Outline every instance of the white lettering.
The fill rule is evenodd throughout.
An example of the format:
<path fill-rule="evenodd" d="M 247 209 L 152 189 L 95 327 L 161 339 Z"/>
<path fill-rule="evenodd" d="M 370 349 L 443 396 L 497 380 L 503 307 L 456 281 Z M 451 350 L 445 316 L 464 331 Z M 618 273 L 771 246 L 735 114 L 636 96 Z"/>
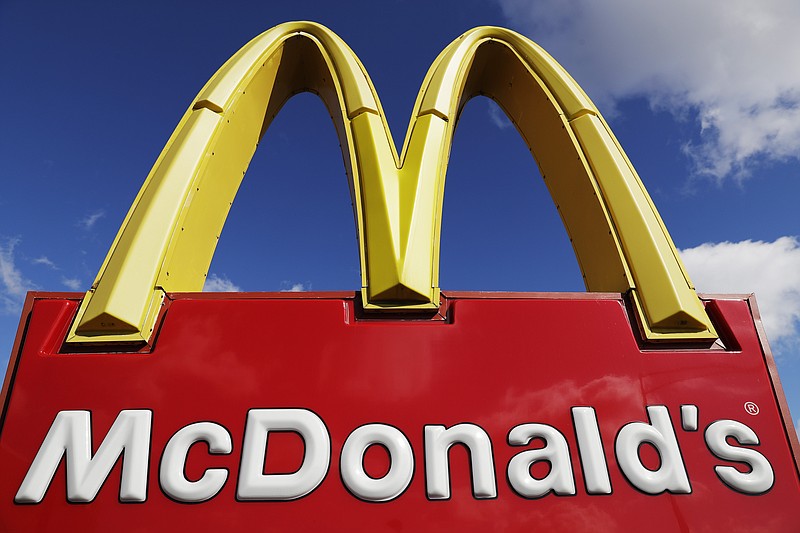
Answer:
<path fill-rule="evenodd" d="M 595 411 L 593 407 L 572 407 L 572 412 L 581 464 L 584 476 L 587 493 L 592 494 L 611 494 L 612 489 Z"/>
<path fill-rule="evenodd" d="M 58 411 L 13 500 L 19 504 L 40 504 L 49 489 L 63 459 L 68 502 L 92 503 L 116 465 L 120 462 L 120 502 L 145 502 L 147 497 L 153 412 L 145 409 L 121 410 L 98 446 L 94 446 L 90 410 Z M 248 410 L 244 431 L 235 495 L 240 501 L 289 501 L 304 497 L 320 486 L 327 476 L 331 460 L 331 437 L 323 420 L 311 410 L 274 408 Z M 507 435 L 508 445 L 520 447 L 508 461 L 506 473 L 509 486 L 516 495 L 527 498 L 576 495 L 574 457 L 580 460 L 587 495 L 613 493 L 605 450 L 595 409 L 587 405 L 570 408 L 577 446 L 571 452 L 568 438 L 557 428 L 540 422 L 515 425 Z M 388 502 L 401 496 L 411 485 L 416 468 L 414 447 L 402 430 L 380 422 L 357 427 L 344 440 L 338 462 L 342 485 L 355 497 L 367 502 Z M 648 421 L 629 422 L 619 429 L 613 444 L 618 466 L 630 485 L 647 494 L 690 494 L 692 489 L 674 426 L 667 406 L 646 406 Z M 187 462 L 194 444 L 205 442 L 210 455 L 232 455 L 234 438 L 223 425 L 211 421 L 190 423 L 174 433 L 164 447 L 157 478 L 164 496 L 179 502 L 200 503 L 216 497 L 229 481 L 232 457 L 217 459 L 222 465 L 187 469 Z M 424 425 L 423 433 L 425 493 L 431 501 L 451 498 L 450 450 L 455 445 L 463 446 L 469 459 L 456 473 L 470 473 L 472 497 L 480 500 L 498 497 L 492 440 L 487 432 L 476 424 L 462 423 L 449 427 L 434 424 Z M 742 423 L 725 419 L 708 424 L 704 434 L 705 444 L 713 457 L 736 464 L 717 464 L 713 469 L 726 488 L 750 495 L 767 494 L 774 485 L 775 473 L 764 451 L 750 448 L 761 444 L 754 430 Z M 275 444 L 269 456 L 270 434 L 289 432 L 303 439 L 293 451 L 302 451 L 301 465 L 274 471 L 270 461 L 281 458 L 281 444 Z M 365 462 L 372 446 L 384 447 L 390 461 L 385 473 L 368 473 Z M 691 403 L 680 406 L 681 427 L 687 432 L 698 432 L 699 408 Z M 652 463 L 643 452 L 656 452 Z M 338 443 L 345 434 L 336 433 Z"/>
<path fill-rule="evenodd" d="M 539 438 L 545 441 L 545 447 L 520 452 L 511 459 L 508 466 L 508 479 L 514 491 L 525 498 L 538 498 L 546 495 L 551 491 L 558 495 L 574 495 L 576 491 L 567 442 L 563 435 L 557 430 L 551 426 L 543 424 L 523 424 L 515 427 L 509 432 L 508 439 L 509 444 L 517 446 L 527 445 L 532 439 Z M 538 479 L 532 476 L 530 472 L 531 465 L 539 461 L 547 461 L 550 465 L 550 470 L 544 478 Z"/>
<path fill-rule="evenodd" d="M 340 470 L 343 482 L 350 491 L 359 498 L 367 501 L 382 502 L 394 499 L 405 491 L 412 479 L 414 468 L 414 460 L 412 448 L 405 435 L 396 428 L 382 424 L 369 424 L 358 428 L 351 433 L 344 444 L 340 459 Z M 384 446 L 389 453 L 390 459 L 390 468 L 382 478 L 376 479 L 366 474 L 363 463 L 364 454 L 369 447 L 376 444 Z"/>
<path fill-rule="evenodd" d="M 728 486 L 746 494 L 762 494 L 770 490 L 774 481 L 774 472 L 768 460 L 761 454 L 755 450 L 731 446 L 727 441 L 728 436 L 734 438 L 739 444 L 759 445 L 759 439 L 753 430 L 744 424 L 731 420 L 720 420 L 709 425 L 705 433 L 705 440 L 708 447 L 713 454 L 720 459 L 747 464 L 750 468 L 750 472 L 742 472 L 731 466 L 715 466 L 716 475 Z"/>
<path fill-rule="evenodd" d="M 228 470 L 219 468 L 207 469 L 198 481 L 188 481 L 184 474 L 187 456 L 190 448 L 193 444 L 203 441 L 208 444 L 209 453 L 216 454 L 230 454 L 232 450 L 231 436 L 225 428 L 218 424 L 210 422 L 198 422 L 187 426 L 176 432 L 166 445 L 161 462 L 159 479 L 162 490 L 170 497 L 181 502 L 203 502 L 213 497 L 223 488 L 228 476 Z"/>
<path fill-rule="evenodd" d="M 330 462 L 330 440 L 325 423 L 314 413 L 305 409 L 253 409 L 248 411 L 237 491 L 237 498 L 241 500 L 291 500 L 303 497 L 315 489 L 323 480 L 327 474 Z M 304 461 L 296 472 L 288 474 L 263 474 L 269 431 L 288 431 L 297 433 L 303 438 L 305 445 Z"/>
<path fill-rule="evenodd" d="M 682 428 L 687 431 L 696 431 L 698 427 L 698 410 L 697 406 L 689 404 L 689 405 L 681 405 L 681 416 Z"/>
<path fill-rule="evenodd" d="M 616 454 L 621 470 L 629 481 L 637 488 L 648 494 L 658 494 L 665 491 L 676 493 L 691 493 L 691 488 L 668 410 L 665 406 L 648 406 L 647 411 L 651 424 L 636 422 L 628 423 L 619 431 L 616 441 Z M 650 470 L 643 465 L 639 456 L 639 447 L 645 443 L 649 443 L 659 452 L 660 464 L 656 470 Z"/>
<path fill-rule="evenodd" d="M 497 494 L 491 441 L 487 433 L 481 428 L 473 424 L 463 423 L 446 429 L 443 425 L 426 425 L 424 429 L 425 442 L 426 482 L 427 495 L 431 499 L 448 499 L 450 495 L 449 448 L 455 444 L 463 444 L 468 448 L 471 461 L 473 492 L 473 496 L 478 499 L 496 498 Z"/>
<path fill-rule="evenodd" d="M 147 494 L 147 480 L 152 412 L 148 410 L 123 410 L 119 414 L 103 440 L 96 454 L 92 456 L 92 439 L 90 411 L 62 411 L 57 414 L 15 497 L 16 503 L 40 503 L 51 482 L 62 457 L 66 454 L 67 499 L 71 502 L 89 502 L 93 501 L 117 460 L 124 451 L 119 497 L 121 502 L 145 502 Z"/>

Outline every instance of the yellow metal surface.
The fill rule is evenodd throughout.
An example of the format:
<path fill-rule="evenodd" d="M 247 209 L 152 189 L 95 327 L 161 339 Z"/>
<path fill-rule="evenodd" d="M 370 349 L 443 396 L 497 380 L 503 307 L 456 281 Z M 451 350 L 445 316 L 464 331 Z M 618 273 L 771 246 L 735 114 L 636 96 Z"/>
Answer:
<path fill-rule="evenodd" d="M 673 340 L 717 337 L 684 269 L 664 225 L 630 162 L 592 102 L 557 62 L 533 42 L 509 30 L 487 27 L 473 29 L 452 42 L 435 60 L 424 80 L 409 125 L 402 153 L 398 154 L 373 85 L 357 57 L 337 35 L 321 25 L 306 21 L 282 24 L 254 38 L 221 67 L 193 101 L 150 172 L 79 311 L 68 342 L 148 339 L 165 292 L 201 291 L 221 231 L 238 187 L 261 137 L 286 100 L 298 92 L 310 91 L 320 95 L 332 118 L 341 144 L 352 196 L 359 242 L 364 302 L 367 308 L 395 310 L 438 307 L 439 236 L 446 169 L 458 115 L 469 98 L 481 94 L 495 99 L 512 120 L 533 153 L 570 236 L 588 291 L 631 292 L 647 338 Z"/>

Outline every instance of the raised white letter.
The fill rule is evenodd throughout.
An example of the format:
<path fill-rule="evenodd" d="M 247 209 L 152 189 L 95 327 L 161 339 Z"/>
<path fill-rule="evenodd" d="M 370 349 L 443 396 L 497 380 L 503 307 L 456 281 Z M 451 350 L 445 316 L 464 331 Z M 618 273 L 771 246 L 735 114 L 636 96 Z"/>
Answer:
<path fill-rule="evenodd" d="M 521 446 L 527 445 L 532 439 L 537 438 L 543 439 L 546 443 L 543 448 L 529 450 L 521 452 L 513 457 L 508 464 L 508 480 L 514 491 L 526 498 L 539 498 L 552 491 L 558 495 L 575 495 L 574 479 L 570 459 L 568 445 L 563 435 L 551 426 L 543 424 L 523 424 L 515 427 L 509 432 L 508 441 L 510 445 Z M 550 470 L 544 478 L 538 479 L 531 475 L 530 468 L 536 461 L 547 461 L 550 465 Z"/>
<path fill-rule="evenodd" d="M 471 461 L 473 488 L 473 496 L 477 499 L 495 498 L 497 494 L 496 489 L 493 458 L 490 438 L 482 428 L 473 424 L 463 423 L 447 429 L 440 425 L 426 425 L 424 434 L 425 438 L 426 484 L 427 494 L 430 499 L 446 499 L 450 498 L 449 449 L 455 444 L 463 444 L 468 448 Z"/>
<path fill-rule="evenodd" d="M 726 485 L 735 490 L 748 494 L 762 494 L 766 492 L 772 487 L 774 480 L 774 472 L 768 460 L 760 453 L 752 449 L 735 447 L 726 442 L 728 437 L 734 437 L 740 444 L 759 445 L 759 439 L 753 430 L 744 424 L 733 420 L 720 420 L 709 425 L 705 433 L 705 440 L 711 452 L 720 459 L 743 463 L 750 467 L 750 472 L 741 472 L 732 466 L 715 466 L 715 471 L 717 475 Z"/>
<path fill-rule="evenodd" d="M 611 494 L 612 489 L 596 416 L 594 408 L 590 407 L 572 407 L 572 412 L 581 464 L 583 471 L 587 494 Z"/>
<path fill-rule="evenodd" d="M 162 457 L 160 469 L 160 484 L 163 491 L 170 497 L 181 502 L 200 502 L 208 500 L 217 494 L 222 488 L 227 480 L 228 474 L 227 470 L 221 468 L 207 469 L 201 478 L 194 482 L 187 480 L 184 474 L 186 460 L 190 447 L 194 444 L 201 441 L 208 443 L 209 454 L 229 454 L 232 450 L 232 443 L 230 435 L 224 427 L 218 424 L 210 422 L 200 422 L 186 426 L 173 435 L 167 444 Z"/>
<path fill-rule="evenodd" d="M 36 456 L 15 497 L 16 503 L 39 503 L 44 497 L 62 457 L 66 454 L 67 499 L 71 502 L 89 502 L 93 501 L 117 460 L 124 450 L 119 498 L 123 502 L 144 502 L 146 498 L 149 447 L 152 412 L 148 410 L 123 410 L 118 415 L 95 455 L 91 454 L 92 447 L 90 411 L 60 411 L 56 416 Z"/>
<path fill-rule="evenodd" d="M 344 484 L 354 495 L 363 500 L 379 502 L 388 501 L 398 497 L 408 486 L 412 478 L 414 467 L 414 460 L 411 446 L 406 437 L 396 428 L 382 424 L 370 424 L 358 428 L 349 435 L 343 446 L 340 462 L 340 470 Z M 374 444 L 382 445 L 388 450 L 390 457 L 390 467 L 385 476 L 376 480 L 365 473 L 363 466 L 363 456 L 367 449 Z"/>
<path fill-rule="evenodd" d="M 651 424 L 636 422 L 628 423 L 619 431 L 616 441 L 616 454 L 621 469 L 628 480 L 636 487 L 648 494 L 657 494 L 667 491 L 674 493 L 691 493 L 691 488 L 668 410 L 665 406 L 647 406 L 647 412 Z M 638 451 L 642 443 L 651 443 L 659 453 L 661 462 L 657 470 L 650 470 L 641 463 Z"/>
<path fill-rule="evenodd" d="M 316 488 L 326 476 L 330 461 L 330 439 L 325 425 L 317 415 L 307 409 L 253 409 L 248 412 L 237 491 L 237 498 L 241 500 L 292 500 L 305 496 Z M 263 474 L 267 448 L 267 439 L 270 431 L 288 431 L 298 433 L 305 442 L 305 453 L 303 462 L 296 472 L 288 474 Z"/>

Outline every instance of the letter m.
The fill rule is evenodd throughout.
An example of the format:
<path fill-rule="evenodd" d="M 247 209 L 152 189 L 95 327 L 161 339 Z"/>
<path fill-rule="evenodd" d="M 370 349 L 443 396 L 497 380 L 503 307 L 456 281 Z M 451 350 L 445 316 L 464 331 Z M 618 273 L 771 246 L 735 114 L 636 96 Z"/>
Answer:
<path fill-rule="evenodd" d="M 146 500 L 147 478 L 152 411 L 147 410 L 123 410 L 119 414 L 101 444 L 96 454 L 92 456 L 90 411 L 60 411 L 55 418 L 15 497 L 15 503 L 40 503 L 48 489 L 62 458 L 66 456 L 66 473 L 67 499 L 71 502 L 89 502 L 93 501 L 118 459 L 123 454 L 119 499 L 123 502 L 142 502 Z"/>

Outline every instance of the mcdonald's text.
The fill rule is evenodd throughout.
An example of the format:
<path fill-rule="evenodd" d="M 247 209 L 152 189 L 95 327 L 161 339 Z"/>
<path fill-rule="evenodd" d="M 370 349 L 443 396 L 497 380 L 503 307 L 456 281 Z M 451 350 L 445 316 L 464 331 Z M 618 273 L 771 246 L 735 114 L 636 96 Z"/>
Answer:
<path fill-rule="evenodd" d="M 691 494 L 692 488 L 670 412 L 665 405 L 646 406 L 647 422 L 633 420 L 619 428 L 612 442 L 602 442 L 596 409 L 584 405 L 570 408 L 580 466 L 572 463 L 566 433 L 542 422 L 515 425 L 507 434 L 507 445 L 520 449 L 504 467 L 507 481 L 514 494 L 526 499 L 577 494 L 574 470 L 582 468 L 585 492 L 589 495 L 613 494 L 605 446 L 612 448 L 621 473 L 632 486 L 644 494 Z M 120 502 L 145 502 L 147 498 L 153 412 L 146 409 L 122 410 L 92 456 L 90 411 L 68 409 L 57 413 L 15 496 L 16 504 L 37 504 L 43 500 L 64 456 L 68 502 L 93 502 L 117 462 L 121 465 L 119 496 Z M 250 409 L 247 414 L 236 486 L 237 501 L 289 501 L 309 495 L 325 481 L 331 466 L 331 437 L 323 418 L 309 409 Z M 400 497 L 410 486 L 418 458 L 402 430 L 386 423 L 370 423 L 352 430 L 340 450 L 339 465 L 341 483 L 352 496 L 367 502 L 385 502 Z M 450 448 L 460 444 L 468 450 L 473 499 L 497 498 L 497 471 L 492 447 L 498 445 L 479 424 L 461 423 L 451 426 L 426 424 L 423 429 L 424 486 L 427 500 L 450 499 Z M 163 450 L 157 474 L 164 495 L 177 502 L 200 503 L 215 497 L 228 482 L 228 469 L 208 467 L 197 480 L 187 479 L 186 466 L 189 449 L 196 443 L 205 442 L 211 455 L 228 455 L 234 453 L 232 434 L 222 424 L 207 421 L 188 424 L 174 433 Z M 720 484 L 748 496 L 768 493 L 774 482 L 774 471 L 768 459 L 752 447 L 761 444 L 753 429 L 740 422 L 723 418 L 706 425 L 703 438 L 710 455 L 724 462 L 713 467 Z M 276 474 L 264 473 L 269 433 L 290 432 L 302 437 L 302 462 L 295 472 Z M 386 474 L 373 478 L 364 467 L 364 454 L 373 445 L 383 446 L 390 457 Z M 698 406 L 681 405 L 679 431 L 698 431 Z M 644 445 L 652 446 L 660 457 L 657 466 L 643 462 L 639 449 Z M 537 462 L 550 465 L 546 474 L 535 476 L 532 472 Z M 536 440 L 545 446 L 531 447 Z"/>

